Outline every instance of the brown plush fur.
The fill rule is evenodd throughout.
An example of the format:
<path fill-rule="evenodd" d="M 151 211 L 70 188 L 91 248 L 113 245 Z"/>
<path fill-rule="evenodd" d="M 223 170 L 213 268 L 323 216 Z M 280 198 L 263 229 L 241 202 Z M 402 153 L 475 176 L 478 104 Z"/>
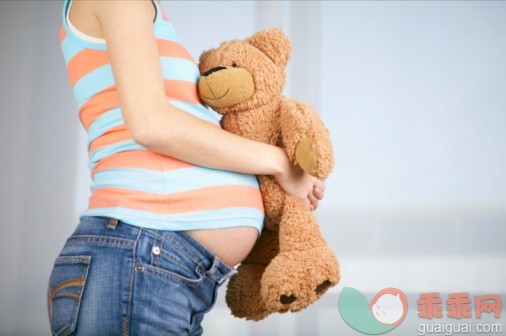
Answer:
<path fill-rule="evenodd" d="M 202 76 L 199 82 L 199 93 L 202 100 L 223 116 L 221 122 L 224 129 L 248 138 L 282 147 L 292 162 L 314 176 L 324 180 L 330 174 L 333 164 L 332 148 L 328 132 L 315 111 L 308 105 L 300 101 L 289 100 L 281 95 L 285 82 L 285 69 L 290 56 L 290 41 L 279 29 L 263 30 L 248 39 L 224 42 L 218 48 L 207 51 L 201 55 L 199 68 Z M 228 286 L 226 301 L 235 316 L 255 320 L 263 319 L 272 312 L 299 311 L 315 301 L 340 280 L 339 265 L 337 259 L 321 235 L 314 215 L 297 199 L 287 194 L 272 176 L 259 176 L 266 215 L 263 232 L 253 249 L 238 269 L 238 274 L 231 279 Z"/>

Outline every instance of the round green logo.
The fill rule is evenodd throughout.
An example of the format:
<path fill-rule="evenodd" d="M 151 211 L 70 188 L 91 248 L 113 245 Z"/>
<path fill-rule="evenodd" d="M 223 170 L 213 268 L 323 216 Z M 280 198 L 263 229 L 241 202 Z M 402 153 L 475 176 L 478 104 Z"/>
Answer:
<path fill-rule="evenodd" d="M 395 288 L 386 288 L 377 293 L 369 305 L 363 294 L 354 288 L 349 287 L 345 287 L 340 294 L 338 304 L 340 313 L 345 322 L 353 328 L 362 333 L 375 335 L 387 332 L 393 329 L 403 321 L 407 311 L 407 298 L 403 292 Z"/>

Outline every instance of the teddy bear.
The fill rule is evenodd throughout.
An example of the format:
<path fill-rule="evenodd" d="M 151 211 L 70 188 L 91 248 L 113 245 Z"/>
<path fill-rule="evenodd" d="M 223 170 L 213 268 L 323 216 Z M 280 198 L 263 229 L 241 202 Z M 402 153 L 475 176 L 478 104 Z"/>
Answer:
<path fill-rule="evenodd" d="M 204 51 L 200 57 L 199 68 L 201 75 L 198 85 L 199 96 L 202 101 L 222 116 L 220 121 L 223 129 L 244 137 L 282 147 L 293 164 L 298 165 L 306 172 L 322 180 L 327 178 L 333 168 L 333 153 L 329 133 L 316 112 L 306 103 L 285 98 L 282 93 L 286 78 L 285 70 L 291 54 L 290 41 L 280 29 L 266 29 L 258 32 L 249 38 L 224 42 L 217 48 Z M 286 193 L 272 176 L 258 176 L 265 212 L 264 227 L 253 249 L 237 269 L 237 274 L 229 280 L 226 296 L 226 302 L 234 316 L 251 320 L 260 320 L 274 312 L 295 312 L 305 308 L 318 299 L 331 287 L 340 281 L 340 272 L 338 260 L 320 232 L 316 217 L 300 200 Z"/>

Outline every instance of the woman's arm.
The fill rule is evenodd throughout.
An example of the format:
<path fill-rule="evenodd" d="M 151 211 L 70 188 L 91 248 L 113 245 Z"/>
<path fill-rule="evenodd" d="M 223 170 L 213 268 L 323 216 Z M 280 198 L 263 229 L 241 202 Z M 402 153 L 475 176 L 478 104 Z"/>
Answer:
<path fill-rule="evenodd" d="M 125 123 L 134 140 L 148 149 L 198 165 L 250 174 L 274 175 L 286 191 L 301 199 L 309 206 L 308 194 L 313 195 L 313 185 L 323 192 L 324 184 L 291 164 L 284 152 L 281 148 L 241 137 L 213 126 L 204 121 L 169 104 L 164 91 L 164 81 L 153 29 L 154 8 L 151 1 L 96 1 L 94 5 L 94 11 L 101 25 L 107 44 Z M 315 208 L 318 202 L 314 196 L 310 197 Z"/>

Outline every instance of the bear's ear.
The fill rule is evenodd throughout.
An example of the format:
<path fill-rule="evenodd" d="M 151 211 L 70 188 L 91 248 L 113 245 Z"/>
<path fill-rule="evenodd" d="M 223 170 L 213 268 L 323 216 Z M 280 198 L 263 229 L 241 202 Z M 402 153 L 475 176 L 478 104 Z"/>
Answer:
<path fill-rule="evenodd" d="M 207 58 L 210 53 L 214 51 L 214 49 L 210 49 L 202 52 L 199 58 L 199 69 L 202 74 L 203 70 L 203 69 L 205 65 L 206 61 Z"/>
<path fill-rule="evenodd" d="M 269 29 L 260 31 L 255 34 L 251 37 L 246 40 L 249 43 L 266 54 L 276 65 L 283 69 L 285 68 L 287 64 L 290 57 L 291 48 L 289 38 L 278 28 L 274 29 Z"/>

